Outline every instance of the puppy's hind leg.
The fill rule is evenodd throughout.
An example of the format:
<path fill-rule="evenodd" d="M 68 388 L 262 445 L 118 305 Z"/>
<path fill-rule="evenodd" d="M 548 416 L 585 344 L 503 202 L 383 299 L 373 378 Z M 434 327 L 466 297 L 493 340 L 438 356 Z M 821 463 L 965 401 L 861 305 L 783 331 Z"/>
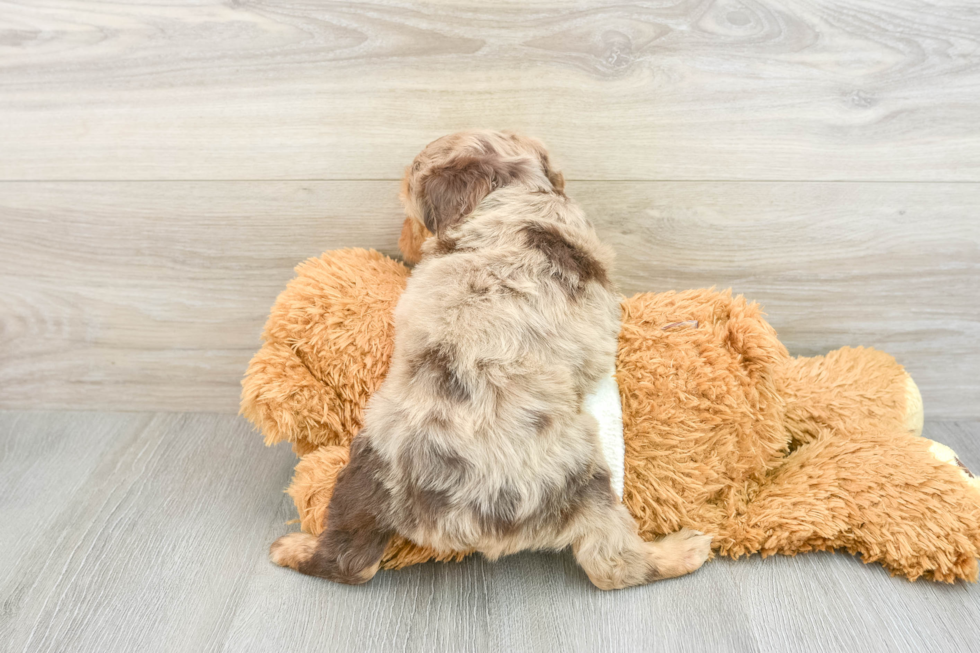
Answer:
<path fill-rule="evenodd" d="M 270 559 L 278 565 L 292 568 L 304 574 L 326 578 L 335 582 L 356 585 L 367 582 L 376 574 L 385 548 L 393 533 L 385 524 L 384 515 L 390 502 L 380 477 L 383 464 L 367 439 L 359 435 L 352 444 L 350 463 L 339 473 L 328 508 L 326 527 L 318 537 L 305 533 L 293 533 L 277 539 L 270 548 Z"/>
<path fill-rule="evenodd" d="M 603 590 L 618 589 L 683 575 L 698 570 L 710 553 L 711 537 L 696 531 L 683 529 L 654 542 L 645 542 L 638 534 L 635 522 L 627 510 L 610 491 L 606 498 L 597 497 L 577 515 L 576 524 L 577 537 L 572 547 L 577 560 L 594 585 Z"/>

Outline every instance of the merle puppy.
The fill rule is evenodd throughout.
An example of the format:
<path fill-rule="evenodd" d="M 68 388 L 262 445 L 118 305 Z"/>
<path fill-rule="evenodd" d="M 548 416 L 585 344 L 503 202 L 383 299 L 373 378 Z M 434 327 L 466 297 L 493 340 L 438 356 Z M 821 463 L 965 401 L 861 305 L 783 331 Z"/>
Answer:
<path fill-rule="evenodd" d="M 339 474 L 321 536 L 296 533 L 277 539 L 269 552 L 274 563 L 342 583 L 363 584 L 377 573 L 385 546 L 394 533 L 437 550 L 476 550 L 492 559 L 522 550 L 572 547 L 577 560 L 596 587 L 614 589 L 681 575 L 698 569 L 710 552 L 710 536 L 684 529 L 655 542 L 642 541 L 630 514 L 613 493 L 594 418 L 583 409 L 583 400 L 614 367 L 619 323 L 619 299 L 610 282 L 611 251 L 600 243 L 589 221 L 564 192 L 564 181 L 539 141 L 513 134 L 475 131 L 453 134 L 430 143 L 408 168 L 402 194 L 408 215 L 432 233 L 395 312 L 395 349 L 387 378 L 368 404 L 361 432 L 353 440 L 349 465 Z"/>

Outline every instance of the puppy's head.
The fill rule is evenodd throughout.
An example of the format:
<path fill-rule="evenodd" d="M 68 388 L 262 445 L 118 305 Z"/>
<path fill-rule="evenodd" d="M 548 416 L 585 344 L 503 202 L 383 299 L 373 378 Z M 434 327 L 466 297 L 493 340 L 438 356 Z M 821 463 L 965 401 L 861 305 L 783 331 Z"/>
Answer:
<path fill-rule="evenodd" d="M 401 196 L 407 215 L 399 245 L 408 262 L 418 262 L 422 242 L 432 234 L 439 235 L 460 222 L 473 211 L 482 200 L 495 189 L 517 183 L 561 193 L 565 187 L 562 174 L 552 168 L 545 147 L 535 139 L 505 132 L 481 131 L 464 131 L 440 138 L 426 146 L 407 169 L 403 182 Z"/>

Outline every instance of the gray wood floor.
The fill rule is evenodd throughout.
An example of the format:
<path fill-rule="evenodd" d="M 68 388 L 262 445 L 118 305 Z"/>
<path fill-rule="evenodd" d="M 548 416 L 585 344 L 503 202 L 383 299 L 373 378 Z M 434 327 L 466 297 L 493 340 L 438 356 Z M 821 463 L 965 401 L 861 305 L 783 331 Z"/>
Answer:
<path fill-rule="evenodd" d="M 265 559 L 267 547 L 293 516 L 290 500 L 280 491 L 289 481 L 294 456 L 286 448 L 264 449 L 257 434 L 238 417 L 208 414 L 34 412 L 0 411 L 0 651 L 92 651 L 493 651 L 970 651 L 980 647 L 980 587 L 904 581 L 846 555 L 814 554 L 783 558 L 711 561 L 695 575 L 611 594 L 595 591 L 568 555 L 524 554 L 491 564 L 477 557 L 456 565 L 431 564 L 379 575 L 367 586 L 349 589 L 275 567 Z M 969 466 L 980 468 L 980 422 L 928 422 L 925 435 L 953 446 Z"/>

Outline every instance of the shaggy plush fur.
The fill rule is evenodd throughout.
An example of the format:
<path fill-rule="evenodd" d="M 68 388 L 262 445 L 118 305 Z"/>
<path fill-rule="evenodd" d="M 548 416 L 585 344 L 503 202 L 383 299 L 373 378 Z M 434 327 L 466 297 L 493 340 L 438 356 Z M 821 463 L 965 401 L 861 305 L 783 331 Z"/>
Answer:
<path fill-rule="evenodd" d="M 278 298 L 262 335 L 266 344 L 251 361 L 242 396 L 242 412 L 262 430 L 267 445 L 290 440 L 297 455 L 304 455 L 324 445 L 348 446 L 361 427 L 364 406 L 383 381 L 389 366 L 394 340 L 393 312 L 410 274 L 405 266 L 376 252 L 350 249 L 302 262 L 296 269 L 297 277 Z"/>
<path fill-rule="evenodd" d="M 622 397 L 626 445 L 624 502 L 648 540 L 685 526 L 712 534 L 716 552 L 730 556 L 844 549 L 910 578 L 976 580 L 980 548 L 980 485 L 946 448 L 920 437 L 922 410 L 915 384 L 891 356 L 869 349 L 842 349 L 818 358 L 790 358 L 756 305 L 726 293 L 698 290 L 679 293 L 645 293 L 624 300 L 616 372 Z M 357 432 L 365 403 L 384 377 L 392 351 L 392 310 L 409 274 L 403 266 L 374 252 L 346 249 L 306 262 L 278 300 L 265 330 L 265 343 L 253 360 L 243 384 L 242 412 L 264 432 L 267 443 L 287 441 L 303 456 L 289 491 L 298 507 L 303 531 L 319 533 L 338 471 L 345 465 L 352 436 Z M 397 537 L 386 547 L 381 567 L 397 568 L 431 559 L 457 560 L 467 551 L 436 554 Z"/>

